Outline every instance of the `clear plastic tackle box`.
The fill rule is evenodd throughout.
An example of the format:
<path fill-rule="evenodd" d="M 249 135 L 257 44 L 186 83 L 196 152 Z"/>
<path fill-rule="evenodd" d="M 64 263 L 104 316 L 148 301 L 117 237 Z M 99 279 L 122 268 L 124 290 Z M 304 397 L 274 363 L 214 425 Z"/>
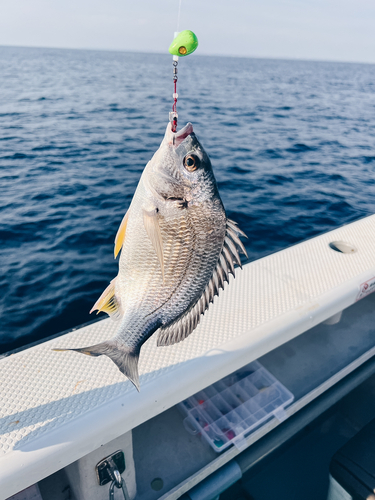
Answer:
<path fill-rule="evenodd" d="M 184 426 L 192 434 L 200 434 L 216 452 L 220 452 L 234 444 L 240 449 L 246 448 L 245 437 L 271 418 L 275 417 L 282 421 L 286 417 L 284 409 L 293 401 L 294 395 L 287 389 L 267 370 L 256 360 L 237 371 L 181 402 L 178 407 L 185 417 Z"/>

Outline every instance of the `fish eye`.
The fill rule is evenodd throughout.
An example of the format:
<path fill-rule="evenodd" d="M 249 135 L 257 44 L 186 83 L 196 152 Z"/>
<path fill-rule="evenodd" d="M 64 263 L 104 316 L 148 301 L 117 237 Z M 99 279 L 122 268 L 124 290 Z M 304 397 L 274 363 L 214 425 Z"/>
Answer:
<path fill-rule="evenodd" d="M 193 172 L 194 171 L 199 167 L 200 161 L 198 157 L 196 155 L 192 154 L 189 154 L 184 158 L 183 163 L 185 167 L 189 172 Z"/>

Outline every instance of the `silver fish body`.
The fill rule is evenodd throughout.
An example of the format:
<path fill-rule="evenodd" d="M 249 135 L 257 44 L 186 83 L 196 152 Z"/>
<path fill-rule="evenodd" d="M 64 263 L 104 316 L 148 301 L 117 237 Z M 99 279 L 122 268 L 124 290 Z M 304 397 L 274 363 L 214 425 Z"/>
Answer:
<path fill-rule="evenodd" d="M 230 272 L 234 275 L 234 263 L 241 265 L 238 249 L 246 254 L 238 235 L 243 234 L 233 222 L 227 219 L 208 156 L 194 134 L 192 124 L 187 124 L 180 132 L 173 133 L 169 125 L 160 147 L 144 170 L 128 211 L 125 216 L 116 238 L 115 255 L 122 246 L 118 275 L 98 300 L 92 309 L 103 310 L 121 322 L 114 338 L 97 345 L 75 350 L 79 352 L 96 356 L 104 354 L 110 357 L 139 390 L 138 363 L 140 348 L 147 339 L 159 329 L 158 345 L 171 345 L 184 339 L 196 328 L 200 318 L 229 277 Z"/>

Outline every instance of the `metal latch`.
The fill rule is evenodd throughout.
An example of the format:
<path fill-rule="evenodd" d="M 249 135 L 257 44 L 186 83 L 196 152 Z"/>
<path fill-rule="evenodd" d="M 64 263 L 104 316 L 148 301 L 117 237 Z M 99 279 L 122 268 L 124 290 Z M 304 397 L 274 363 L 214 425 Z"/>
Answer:
<path fill-rule="evenodd" d="M 95 468 L 99 485 L 104 485 L 111 482 L 109 490 L 109 499 L 114 500 L 114 489 L 115 485 L 118 489 L 122 489 L 123 495 L 125 500 L 130 500 L 130 498 L 124 481 L 121 475 L 125 470 L 125 459 L 124 454 L 120 449 L 118 451 L 109 456 L 106 457 L 97 464 Z"/>

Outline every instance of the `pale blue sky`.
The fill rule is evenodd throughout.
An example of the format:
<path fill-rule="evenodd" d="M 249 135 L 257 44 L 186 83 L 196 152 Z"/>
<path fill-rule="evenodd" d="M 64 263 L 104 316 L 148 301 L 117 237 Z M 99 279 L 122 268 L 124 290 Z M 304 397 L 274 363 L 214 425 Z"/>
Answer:
<path fill-rule="evenodd" d="M 197 53 L 205 54 L 366 62 L 375 63 L 375 0 L 182 0 L 180 29 L 190 29 L 197 33 L 200 45 Z M 179 0 L 0 0 L 0 45 L 13 45 L 51 47 L 105 49 L 150 52 L 166 52 L 176 29 Z"/>

